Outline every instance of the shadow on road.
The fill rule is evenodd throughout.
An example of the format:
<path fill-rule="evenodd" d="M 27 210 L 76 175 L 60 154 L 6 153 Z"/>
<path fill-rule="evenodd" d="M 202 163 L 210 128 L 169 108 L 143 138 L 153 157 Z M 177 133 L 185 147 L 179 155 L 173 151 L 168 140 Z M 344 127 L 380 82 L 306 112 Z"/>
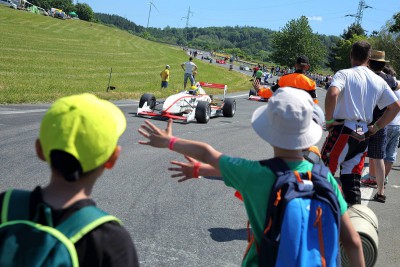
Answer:
<path fill-rule="evenodd" d="M 227 242 L 235 240 L 247 240 L 247 230 L 246 228 L 240 229 L 220 228 L 211 228 L 207 230 L 210 232 L 210 236 L 214 241 L 221 242 Z"/>

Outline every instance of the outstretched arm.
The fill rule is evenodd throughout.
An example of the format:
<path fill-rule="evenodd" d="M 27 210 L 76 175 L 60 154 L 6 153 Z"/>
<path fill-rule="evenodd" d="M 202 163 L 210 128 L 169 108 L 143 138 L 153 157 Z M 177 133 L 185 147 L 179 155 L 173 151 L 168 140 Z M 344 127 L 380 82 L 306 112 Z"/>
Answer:
<path fill-rule="evenodd" d="M 217 169 L 210 165 L 199 162 L 185 155 L 187 162 L 171 161 L 171 164 L 176 165 L 167 170 L 178 172 L 171 175 L 172 178 L 182 178 L 177 181 L 182 182 L 194 178 L 199 178 L 199 176 L 211 176 L 215 177 L 217 176 L 221 176 L 221 172 Z"/>
<path fill-rule="evenodd" d="M 138 132 L 144 137 L 148 139 L 148 141 L 139 141 L 139 144 L 145 145 L 149 145 L 154 147 L 163 148 L 168 148 L 174 151 L 188 156 L 205 163 L 209 164 L 215 168 L 219 170 L 219 160 L 222 155 L 222 153 L 216 150 L 211 146 L 203 142 L 193 141 L 185 139 L 179 139 L 173 136 L 172 135 L 172 120 L 170 119 L 165 130 L 161 130 L 149 121 L 147 120 L 141 126 Z"/>

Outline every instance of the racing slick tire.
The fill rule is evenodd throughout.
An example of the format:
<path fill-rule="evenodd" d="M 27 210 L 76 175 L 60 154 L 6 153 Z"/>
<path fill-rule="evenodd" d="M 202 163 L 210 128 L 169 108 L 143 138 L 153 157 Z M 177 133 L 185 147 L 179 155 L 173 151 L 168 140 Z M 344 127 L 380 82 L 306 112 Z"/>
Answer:
<path fill-rule="evenodd" d="M 236 111 L 236 101 L 234 99 L 230 98 L 225 98 L 224 100 L 224 104 L 222 108 L 223 116 L 226 117 L 233 117 Z"/>
<path fill-rule="evenodd" d="M 142 95 L 139 102 L 139 108 L 142 108 L 143 106 L 146 102 L 150 109 L 154 109 L 156 105 L 156 99 L 154 95 L 152 94 L 146 93 Z"/>
<path fill-rule="evenodd" d="M 249 92 L 249 97 L 252 96 L 257 96 L 257 92 L 256 89 L 252 88 L 251 88 Z"/>
<path fill-rule="evenodd" d="M 209 120 L 211 115 L 211 105 L 206 101 L 198 101 L 195 112 L 195 118 L 198 123 L 208 123 Z"/>

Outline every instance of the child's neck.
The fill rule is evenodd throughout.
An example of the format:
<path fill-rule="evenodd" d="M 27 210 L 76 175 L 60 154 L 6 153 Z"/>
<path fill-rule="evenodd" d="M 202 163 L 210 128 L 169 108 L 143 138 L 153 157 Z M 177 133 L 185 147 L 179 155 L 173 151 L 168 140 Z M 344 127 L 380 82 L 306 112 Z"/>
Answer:
<path fill-rule="evenodd" d="M 304 159 L 302 150 L 289 150 L 276 147 L 274 147 L 274 156 L 277 157 L 281 158 L 288 161 L 303 161 Z"/>
<path fill-rule="evenodd" d="M 84 181 L 72 183 L 66 181 L 61 178 L 53 178 L 48 185 L 42 189 L 42 194 L 44 202 L 56 209 L 64 209 L 70 206 L 76 202 L 80 200 L 89 198 L 92 190 L 93 184 L 86 184 L 82 182 Z"/>

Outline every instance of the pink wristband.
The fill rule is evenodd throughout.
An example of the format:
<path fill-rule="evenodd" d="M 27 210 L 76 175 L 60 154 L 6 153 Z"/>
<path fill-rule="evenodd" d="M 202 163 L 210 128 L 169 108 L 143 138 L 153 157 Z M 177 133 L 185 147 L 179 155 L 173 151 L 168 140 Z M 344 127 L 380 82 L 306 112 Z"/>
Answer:
<path fill-rule="evenodd" d="M 193 173 L 193 177 L 196 178 L 200 178 L 199 175 L 201 162 L 196 162 L 194 165 Z"/>
<path fill-rule="evenodd" d="M 168 148 L 171 150 L 173 150 L 175 142 L 176 142 L 178 138 L 173 136 L 173 137 L 170 138 Z"/>

